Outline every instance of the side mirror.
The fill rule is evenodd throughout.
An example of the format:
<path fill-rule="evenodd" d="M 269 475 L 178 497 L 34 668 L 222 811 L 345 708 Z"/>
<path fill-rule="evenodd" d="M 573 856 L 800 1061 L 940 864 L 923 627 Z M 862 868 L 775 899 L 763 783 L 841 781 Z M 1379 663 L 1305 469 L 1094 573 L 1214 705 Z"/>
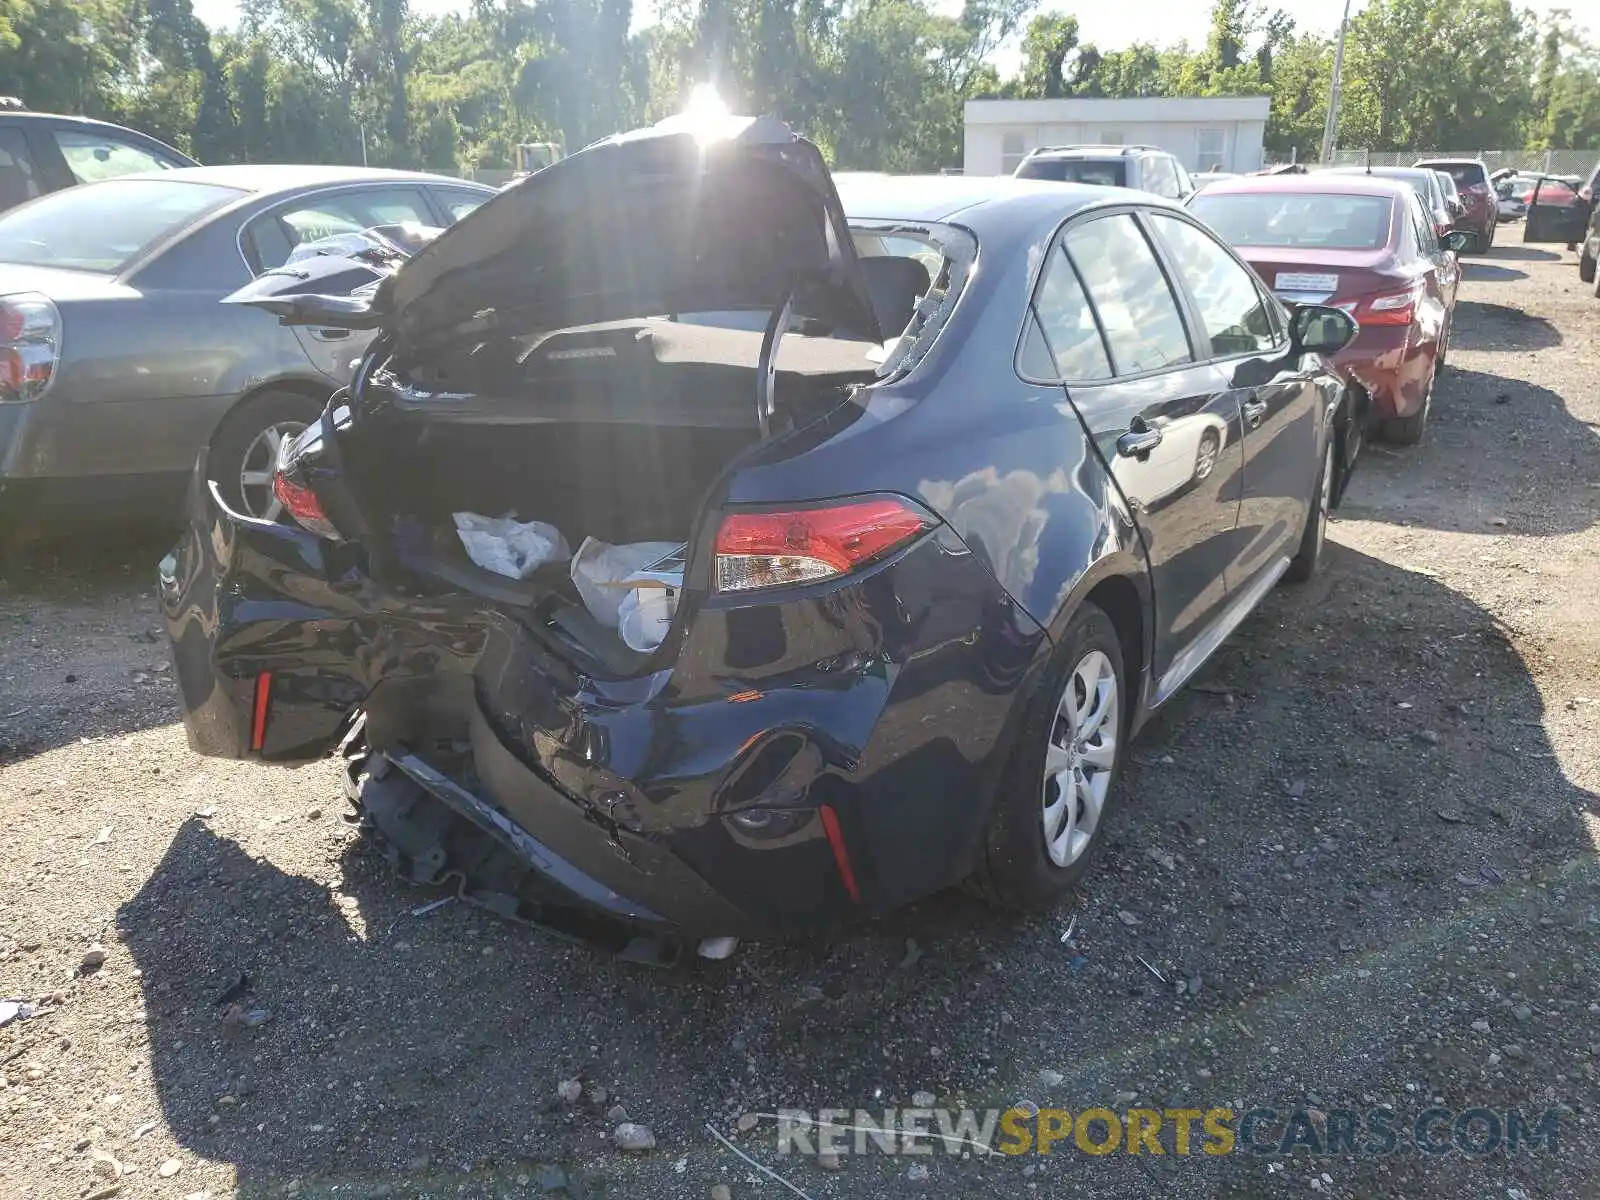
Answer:
<path fill-rule="evenodd" d="M 1292 341 L 1298 350 L 1329 354 L 1335 353 L 1349 344 L 1360 330 L 1356 321 L 1342 309 L 1321 305 L 1297 305 L 1291 317 L 1290 330 Z"/>
<path fill-rule="evenodd" d="M 1448 209 L 1453 217 L 1459 218 L 1465 210 L 1464 203 L 1458 199 L 1450 199 L 1446 201 Z"/>
<path fill-rule="evenodd" d="M 1446 250 L 1458 253 L 1464 252 L 1475 244 L 1477 238 L 1475 234 L 1462 230 L 1451 230 L 1440 239 L 1442 247 Z"/>

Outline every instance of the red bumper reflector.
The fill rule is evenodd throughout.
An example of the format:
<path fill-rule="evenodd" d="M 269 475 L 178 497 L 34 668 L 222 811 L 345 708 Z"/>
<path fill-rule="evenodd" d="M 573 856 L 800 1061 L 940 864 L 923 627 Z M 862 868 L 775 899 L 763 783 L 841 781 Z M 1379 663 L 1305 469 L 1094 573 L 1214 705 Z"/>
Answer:
<path fill-rule="evenodd" d="M 832 807 L 824 804 L 819 810 L 824 829 L 835 858 L 836 865 L 845 888 L 852 901 L 859 904 L 861 897 L 838 819 Z"/>
<path fill-rule="evenodd" d="M 269 711 L 272 676 L 272 672 L 266 670 L 256 676 L 250 747 L 251 752 L 258 752 L 263 748 Z"/>

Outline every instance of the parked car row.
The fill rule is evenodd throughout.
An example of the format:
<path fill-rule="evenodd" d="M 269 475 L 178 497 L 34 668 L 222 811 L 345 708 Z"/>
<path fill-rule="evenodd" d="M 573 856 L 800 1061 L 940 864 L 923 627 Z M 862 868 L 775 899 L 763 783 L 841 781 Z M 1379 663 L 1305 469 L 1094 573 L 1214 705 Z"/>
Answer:
<path fill-rule="evenodd" d="M 773 119 L 728 118 L 713 128 L 680 120 L 600 142 L 499 191 L 432 176 L 311 168 L 191 168 L 130 176 L 44 197 L 0 216 L 0 329 L 9 366 L 0 411 L 2 485 L 55 483 L 76 496 L 94 476 L 176 475 L 195 457 L 183 536 L 161 565 L 159 591 L 191 745 L 203 754 L 292 765 L 342 751 L 350 799 L 403 874 L 538 924 L 656 962 L 686 944 L 717 955 L 738 937 L 807 930 L 897 906 L 958 881 L 1009 907 L 1048 906 L 1084 873 L 1103 843 L 1129 741 L 1280 581 L 1310 578 L 1369 425 L 1400 442 L 1420 438 L 1447 345 L 1465 231 L 1445 228 L 1430 176 L 1319 172 L 1193 181 L 1174 166 L 1171 197 L 1150 189 L 1167 168 L 1148 147 L 1036 156 L 1063 175 L 1120 163 L 1123 187 L 1029 178 L 832 176 L 816 148 Z M 647 644 L 629 640 L 579 564 L 647 550 L 658 630 Z M 484 513 L 541 536 L 536 560 L 485 559 L 458 532 Z"/>

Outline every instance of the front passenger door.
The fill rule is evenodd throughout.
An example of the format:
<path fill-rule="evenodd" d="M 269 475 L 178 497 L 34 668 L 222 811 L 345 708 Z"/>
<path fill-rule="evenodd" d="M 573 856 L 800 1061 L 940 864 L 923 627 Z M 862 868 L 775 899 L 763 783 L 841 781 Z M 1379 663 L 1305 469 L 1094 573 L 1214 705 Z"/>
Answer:
<path fill-rule="evenodd" d="M 1053 362 L 1054 375 L 1041 376 L 1037 365 L 1025 368 L 1037 381 L 1064 381 L 1070 399 L 1130 510 L 1147 552 L 1155 601 L 1154 671 L 1159 680 L 1184 650 L 1195 643 L 1226 602 L 1226 565 L 1234 557 L 1242 460 L 1238 401 L 1219 386 L 1214 370 L 1196 362 L 1178 302 L 1157 257 L 1132 213 L 1125 211 L 1069 224 L 1053 247 L 1035 299 L 1037 353 L 1024 355 L 1026 363 Z"/>
<path fill-rule="evenodd" d="M 1254 274 L 1209 232 L 1182 216 L 1152 211 L 1148 217 L 1191 301 L 1203 353 L 1242 408 L 1244 462 L 1236 556 L 1228 565 L 1230 591 L 1241 593 L 1266 572 L 1293 556 L 1316 488 L 1323 444 L 1319 392 L 1310 375 L 1300 369 L 1299 357 L 1290 354 L 1288 340 Z"/>

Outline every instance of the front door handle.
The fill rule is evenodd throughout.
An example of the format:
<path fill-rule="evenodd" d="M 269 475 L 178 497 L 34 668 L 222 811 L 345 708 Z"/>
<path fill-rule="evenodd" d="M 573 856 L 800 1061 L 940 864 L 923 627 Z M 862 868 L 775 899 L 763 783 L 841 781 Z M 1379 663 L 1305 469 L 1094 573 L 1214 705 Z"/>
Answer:
<path fill-rule="evenodd" d="M 1242 404 L 1242 412 L 1247 425 L 1251 428 L 1258 427 L 1266 414 L 1267 404 L 1256 396 L 1253 395 Z"/>
<path fill-rule="evenodd" d="M 1149 426 L 1137 418 L 1128 431 L 1119 436 L 1116 444 L 1119 456 L 1136 457 L 1146 456 L 1162 442 L 1163 435 L 1160 429 Z"/>
<path fill-rule="evenodd" d="M 320 341 L 337 341 L 347 339 L 350 335 L 350 329 L 334 328 L 321 328 L 313 330 L 313 337 Z"/>

